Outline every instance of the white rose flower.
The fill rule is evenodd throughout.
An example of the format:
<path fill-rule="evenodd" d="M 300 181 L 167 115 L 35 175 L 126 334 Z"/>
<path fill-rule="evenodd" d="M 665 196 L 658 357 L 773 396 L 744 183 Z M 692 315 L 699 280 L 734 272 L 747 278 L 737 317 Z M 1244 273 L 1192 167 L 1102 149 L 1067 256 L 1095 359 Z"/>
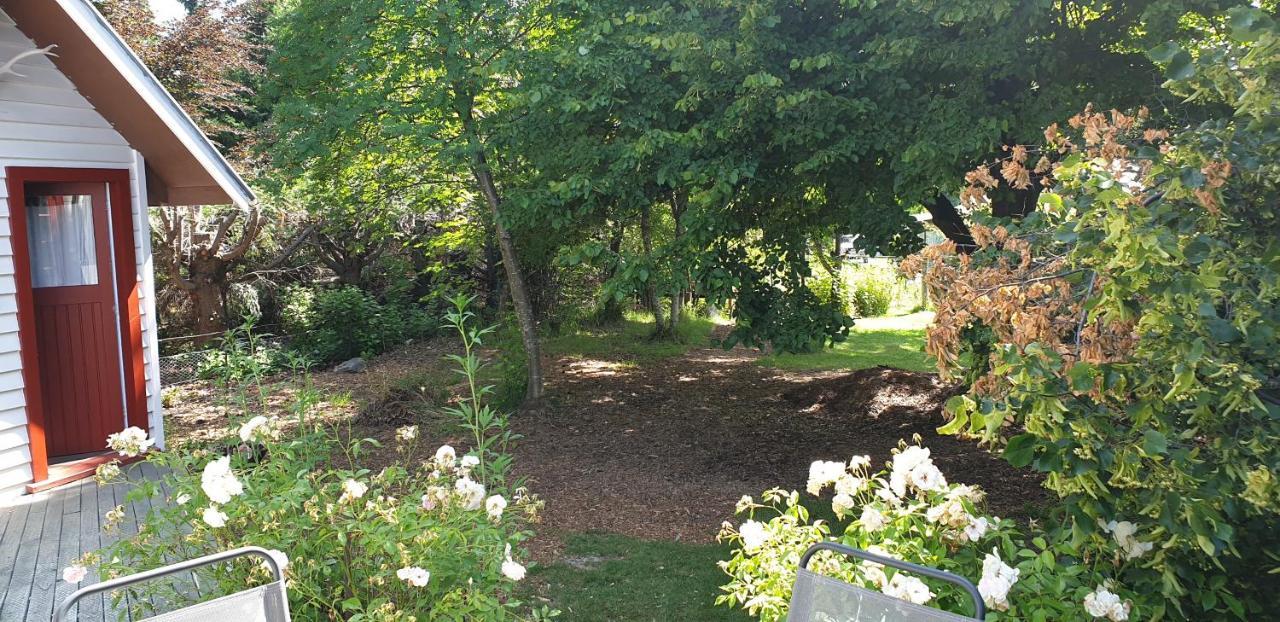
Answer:
<path fill-rule="evenodd" d="M 422 507 L 427 510 L 432 510 L 441 505 L 448 499 L 449 495 L 448 489 L 442 486 L 431 485 L 427 487 L 427 492 L 422 497 Z"/>
<path fill-rule="evenodd" d="M 175 498 L 175 502 L 179 505 L 183 505 L 187 503 L 191 500 L 191 496 L 185 493 L 181 493 Z"/>
<path fill-rule="evenodd" d="M 825 487 L 837 481 L 846 471 L 845 463 L 832 461 L 815 461 L 810 466 L 808 482 L 806 490 L 811 494 L 816 496 L 820 494 Z"/>
<path fill-rule="evenodd" d="M 88 573 L 88 571 L 86 567 L 79 565 L 73 565 L 67 567 L 63 570 L 62 577 L 65 582 L 72 583 L 78 583 L 84 580 Z"/>
<path fill-rule="evenodd" d="M 975 518 L 971 517 L 969 524 L 963 530 L 963 536 L 965 541 L 970 542 L 976 542 L 984 536 L 989 527 L 989 520 L 985 517 L 979 517 Z"/>
<path fill-rule="evenodd" d="M 893 576 L 881 590 L 884 594 L 916 604 L 922 605 L 928 603 L 934 595 L 923 581 L 918 578 L 899 572 Z"/>
<path fill-rule="evenodd" d="M 846 513 L 853 509 L 856 504 L 855 499 L 847 494 L 841 493 L 836 493 L 832 499 L 832 509 L 839 518 L 843 519 Z"/>
<path fill-rule="evenodd" d="M 348 479 L 343 483 L 342 488 L 343 492 L 339 500 L 340 503 L 345 503 L 353 501 L 362 497 L 367 493 L 368 486 L 356 480 Z"/>
<path fill-rule="evenodd" d="M 112 434 L 107 437 L 107 446 L 124 457 L 132 458 L 146 452 L 154 444 L 153 440 L 147 438 L 147 432 L 135 426 L 130 426 L 120 432 Z"/>
<path fill-rule="evenodd" d="M 868 505 L 864 507 L 859 520 L 864 529 L 870 532 L 877 532 L 884 528 L 888 523 L 887 517 L 876 508 Z"/>
<path fill-rule="evenodd" d="M 751 552 L 759 549 L 768 540 L 768 535 L 763 523 L 753 520 L 748 520 L 740 526 L 738 531 L 742 541 L 744 551 Z"/>
<path fill-rule="evenodd" d="M 397 428 L 396 437 L 399 441 L 406 442 L 416 439 L 418 435 L 418 426 L 414 425 Z"/>
<path fill-rule="evenodd" d="M 449 445 L 442 445 L 435 453 L 434 459 L 437 464 L 443 468 L 453 468 L 456 458 L 456 451 Z"/>
<path fill-rule="evenodd" d="M 252 418 L 245 422 L 239 429 L 239 436 L 242 442 L 248 442 L 256 436 L 262 427 L 268 425 L 269 421 L 267 417 L 259 415 Z"/>
<path fill-rule="evenodd" d="M 931 463 L 930 452 L 928 448 L 913 445 L 907 447 L 893 457 L 891 469 L 895 471 L 910 472 L 919 466 L 926 463 Z"/>
<path fill-rule="evenodd" d="M 1136 536 L 1137 527 L 1129 521 L 1111 521 L 1102 528 L 1112 534 L 1117 543 L 1124 552 L 1127 559 L 1136 559 L 1153 549 L 1155 543 L 1139 541 Z"/>
<path fill-rule="evenodd" d="M 869 467 L 871 463 L 871 458 L 867 455 L 863 455 L 859 456 L 853 456 L 848 463 L 849 470 L 854 471 L 860 469 Z"/>
<path fill-rule="evenodd" d="M 938 491 L 946 488 L 947 484 L 945 478 L 939 469 L 930 462 L 926 464 L 921 465 L 911 472 L 909 479 L 910 483 L 920 490 L 925 491 Z"/>
<path fill-rule="evenodd" d="M 202 473 L 202 481 L 201 486 L 206 495 L 215 503 L 224 504 L 230 501 L 232 497 L 243 493 L 243 486 L 231 470 L 230 463 L 230 457 L 224 456 L 216 460 L 209 462 L 205 467 Z"/>
<path fill-rule="evenodd" d="M 400 568 L 397 572 L 397 576 L 400 580 L 404 581 L 413 587 L 424 587 L 429 584 L 430 576 L 430 572 L 420 567 L 412 566 Z"/>
<path fill-rule="evenodd" d="M 508 504 L 505 498 L 500 495 L 492 495 L 485 500 L 485 506 L 488 516 L 495 521 L 499 520 L 502 516 L 504 511 Z"/>
<path fill-rule="evenodd" d="M 1009 604 L 1007 598 L 1011 587 L 1017 582 L 1020 571 L 1005 564 L 994 550 L 985 556 L 983 564 L 983 573 L 978 585 L 978 589 L 983 598 L 984 602 L 987 606 L 1000 611 L 1008 610 Z"/>
<path fill-rule="evenodd" d="M 483 485 L 468 478 L 463 478 L 455 481 L 455 492 L 459 498 L 460 504 L 464 509 L 471 510 L 478 510 L 483 506 L 486 495 L 486 491 Z"/>
<path fill-rule="evenodd" d="M 1118 595 L 1111 592 L 1104 586 L 1098 586 L 1094 591 L 1085 596 L 1083 603 L 1086 612 L 1096 618 L 1106 618 L 1112 622 L 1124 622 L 1128 620 L 1131 604 L 1127 601 L 1121 601 Z"/>
<path fill-rule="evenodd" d="M 867 479 L 844 473 L 835 482 L 834 491 L 838 494 L 853 496 L 858 494 L 865 488 L 868 483 Z"/>
<path fill-rule="evenodd" d="M 224 527 L 228 518 L 226 514 L 220 511 L 217 506 L 209 506 L 202 511 L 202 520 L 211 527 L 216 528 Z"/>
<path fill-rule="evenodd" d="M 501 573 L 507 578 L 512 581 L 517 582 L 521 580 L 525 577 L 526 571 L 525 566 L 509 558 L 501 564 Z"/>

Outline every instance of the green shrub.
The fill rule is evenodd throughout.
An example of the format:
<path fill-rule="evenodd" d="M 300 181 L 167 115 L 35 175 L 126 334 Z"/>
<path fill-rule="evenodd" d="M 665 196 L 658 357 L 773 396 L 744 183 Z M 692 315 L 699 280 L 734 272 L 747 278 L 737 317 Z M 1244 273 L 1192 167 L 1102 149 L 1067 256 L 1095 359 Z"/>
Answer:
<path fill-rule="evenodd" d="M 952 420 L 942 431 L 972 435 L 1003 449 L 1007 461 L 1047 473 L 1046 485 L 1060 497 L 1047 538 L 1068 548 L 1073 559 L 1098 561 L 1119 588 L 1136 595 L 1133 619 L 1258 620 L 1280 611 L 1280 400 L 1274 390 L 1280 367 L 1275 344 L 1280 328 L 1280 217 L 1275 198 L 1280 182 L 1280 82 L 1280 32 L 1271 16 L 1247 7 L 1230 11 L 1231 36 L 1194 56 L 1171 43 L 1151 51 L 1154 59 L 1168 64 L 1175 93 L 1234 108 L 1234 112 L 1198 126 L 1166 131 L 1140 109 L 1132 114 L 1086 110 L 1066 124 L 1046 129 L 1046 145 L 1014 148 L 1000 168 L 1007 184 L 1018 184 L 1039 158 L 1052 159 L 1054 186 L 1039 196 L 1039 210 L 1018 221 L 981 218 L 972 227 L 977 249 L 961 257 L 949 243 L 922 252 L 932 265 L 927 276 L 938 311 L 927 342 L 945 375 L 957 377 L 989 369 L 967 392 L 947 403 Z M 990 329 L 991 353 L 987 361 L 964 355 L 964 328 L 977 322 Z M 984 168 L 971 174 L 965 200 L 980 211 L 985 195 L 1000 185 Z M 1123 541 L 1107 526 L 1128 523 Z"/>
<path fill-rule="evenodd" d="M 199 377 L 227 386 L 262 377 L 283 369 L 295 363 L 280 345 L 266 341 L 254 331 L 254 326 L 250 321 L 241 326 L 225 332 L 217 347 L 206 352 L 197 369 Z"/>
<path fill-rule="evenodd" d="M 868 265 L 853 268 L 849 293 L 850 310 L 857 317 L 877 317 L 887 314 L 894 301 L 899 279 L 894 269 L 887 267 Z"/>
<path fill-rule="evenodd" d="M 381 448 L 375 440 L 358 438 L 307 413 L 318 397 L 304 386 L 300 391 L 296 422 L 246 414 L 230 432 L 224 446 L 239 450 L 173 449 L 147 457 L 165 474 L 163 482 L 144 481 L 126 495 L 131 503 L 153 498 L 147 516 L 139 518 L 139 531 L 77 561 L 78 570 L 94 564 L 103 577 L 139 572 L 171 562 L 243 546 L 261 546 L 287 557 L 286 576 L 294 620 L 488 620 L 527 619 L 533 612 L 511 595 L 526 569 L 515 559 L 541 504 L 536 497 L 510 483 L 507 417 L 485 404 L 487 392 L 476 380 L 482 366 L 473 350 L 484 331 L 469 327 L 470 315 L 460 311 L 450 318 L 463 338 L 465 354 L 455 358 L 472 392 L 456 407 L 447 409 L 469 433 L 471 448 L 465 455 L 448 446 L 427 447 L 416 426 L 398 429 L 395 450 Z M 118 606 L 128 608 L 136 620 L 161 602 L 171 608 L 199 599 L 197 592 L 169 582 L 151 582 L 116 597 Z M 255 559 L 198 572 L 202 593 L 225 594 L 264 582 L 268 577 L 262 562 Z M 114 436 L 110 445 L 126 456 L 144 451 L 145 432 L 135 428 Z M 104 482 L 120 474 L 115 462 L 98 472 Z M 108 520 L 118 523 L 125 513 L 111 513 Z"/>
<path fill-rule="evenodd" d="M 974 486 L 950 482 L 933 464 L 927 448 L 902 444 L 887 469 L 873 473 L 868 456 L 856 456 L 848 462 L 815 462 L 810 468 L 806 500 L 799 491 L 766 490 L 759 501 L 747 495 L 738 502 L 736 511 L 746 519 L 737 526 L 725 525 L 719 539 L 739 545 L 722 565 L 730 579 L 717 603 L 743 608 L 763 621 L 785 620 L 800 556 L 813 543 L 828 541 L 955 573 L 977 584 L 992 619 L 1003 621 L 1091 620 L 1108 598 L 1102 591 L 1116 595 L 1106 612 L 1114 622 L 1126 619 L 1135 602 L 1150 596 L 1106 584 L 1105 565 L 1085 563 L 1071 557 L 1070 547 L 1023 534 L 1012 520 L 1002 520 L 983 512 L 984 491 Z M 972 598 L 955 585 L 825 552 L 817 554 L 808 567 L 821 574 L 920 604 L 964 615 L 973 614 Z M 835 521 L 811 517 L 820 509 L 823 516 L 835 515 Z M 1125 527 L 1117 525 L 1115 531 L 1123 534 Z"/>
<path fill-rule="evenodd" d="M 358 356 L 371 356 L 385 351 L 408 340 L 428 336 L 434 331 L 434 324 L 424 311 L 411 304 L 400 302 L 382 304 L 365 292 L 355 287 L 345 286 L 329 289 L 293 288 L 285 292 L 284 325 L 295 347 L 322 361 L 339 361 Z"/>

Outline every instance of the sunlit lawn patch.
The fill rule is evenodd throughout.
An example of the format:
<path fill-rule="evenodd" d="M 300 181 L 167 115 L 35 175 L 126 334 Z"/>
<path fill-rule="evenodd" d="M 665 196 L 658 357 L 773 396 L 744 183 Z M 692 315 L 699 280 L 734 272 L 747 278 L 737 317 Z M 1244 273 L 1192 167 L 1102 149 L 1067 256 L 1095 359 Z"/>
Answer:
<path fill-rule="evenodd" d="M 932 312 L 919 312 L 906 315 L 858 319 L 847 340 L 830 349 L 808 354 L 773 354 L 760 359 L 761 365 L 790 370 L 854 370 L 883 365 L 911 371 L 932 371 L 936 369 L 924 351 L 924 330 L 932 318 Z"/>

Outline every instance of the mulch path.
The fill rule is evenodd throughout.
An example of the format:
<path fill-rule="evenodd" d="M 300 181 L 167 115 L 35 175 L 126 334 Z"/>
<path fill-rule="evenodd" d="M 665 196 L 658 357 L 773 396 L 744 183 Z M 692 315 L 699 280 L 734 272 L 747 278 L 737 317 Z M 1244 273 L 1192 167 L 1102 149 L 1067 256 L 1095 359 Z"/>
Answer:
<path fill-rule="evenodd" d="M 515 468 L 546 501 L 545 526 L 561 532 L 606 531 L 644 538 L 697 542 L 712 542 L 720 524 L 733 516 L 733 505 L 744 494 L 756 495 L 773 486 L 803 490 L 810 462 L 870 454 L 875 465 L 885 463 L 900 440 L 919 434 L 939 467 L 953 481 L 980 485 L 989 492 L 989 509 L 999 516 L 1026 516 L 1044 497 L 1037 475 L 1018 470 L 972 443 L 936 433 L 942 423 L 941 406 L 956 390 L 939 382 L 936 375 L 880 367 L 848 373 L 793 373 L 757 366 L 755 351 L 696 348 L 677 358 L 639 366 L 592 358 L 563 358 L 547 369 L 549 401 L 543 408 L 514 417 L 514 429 L 525 437 L 516 448 Z"/>
<path fill-rule="evenodd" d="M 1036 474 L 1018 470 L 970 442 L 935 433 L 942 423 L 941 404 L 956 391 L 930 374 L 881 367 L 848 373 L 802 373 L 774 370 L 756 364 L 759 352 L 697 347 L 678 357 L 648 363 L 570 356 L 547 360 L 547 400 L 540 408 L 514 414 L 511 426 L 524 437 L 515 447 L 515 473 L 546 501 L 539 538 L 531 546 L 537 559 L 551 559 L 562 533 L 604 531 L 637 537 L 701 543 L 713 541 L 721 522 L 733 519 L 733 504 L 744 494 L 757 495 L 771 486 L 803 490 L 810 461 L 870 454 L 877 465 L 886 461 L 900 440 L 919 434 L 950 481 L 978 484 L 988 491 L 990 511 L 1001 516 L 1026 517 L 1045 497 Z M 434 377 L 450 378 L 443 356 L 453 348 L 450 341 L 439 339 L 410 345 L 369 361 L 368 371 L 361 374 L 313 373 L 309 381 L 326 398 L 316 410 L 328 419 L 351 421 L 357 435 L 375 437 L 391 445 L 395 429 L 415 416 L 403 407 L 406 378 L 432 371 Z M 228 393 L 202 383 L 178 388 L 178 399 L 165 413 L 169 441 L 217 437 L 228 423 Z M 281 379 L 271 385 L 270 410 L 284 412 L 297 386 Z M 464 447 L 463 438 L 427 439 Z"/>

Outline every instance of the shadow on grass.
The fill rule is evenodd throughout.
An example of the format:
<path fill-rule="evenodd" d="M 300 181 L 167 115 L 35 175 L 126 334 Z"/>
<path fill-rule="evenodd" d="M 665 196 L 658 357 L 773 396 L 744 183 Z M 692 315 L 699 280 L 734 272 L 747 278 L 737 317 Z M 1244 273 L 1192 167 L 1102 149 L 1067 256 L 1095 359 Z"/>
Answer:
<path fill-rule="evenodd" d="M 713 622 L 734 622 L 751 620 L 743 611 L 713 604 L 727 578 L 715 562 L 729 557 L 729 547 L 715 544 L 701 545 L 661 541 L 646 541 L 613 534 L 577 534 L 566 537 L 564 553 L 559 561 L 534 571 L 534 577 L 545 586 L 543 596 L 552 600 L 551 606 L 562 611 L 561 619 L 569 622 L 616 621 L 694 620 Z"/>

